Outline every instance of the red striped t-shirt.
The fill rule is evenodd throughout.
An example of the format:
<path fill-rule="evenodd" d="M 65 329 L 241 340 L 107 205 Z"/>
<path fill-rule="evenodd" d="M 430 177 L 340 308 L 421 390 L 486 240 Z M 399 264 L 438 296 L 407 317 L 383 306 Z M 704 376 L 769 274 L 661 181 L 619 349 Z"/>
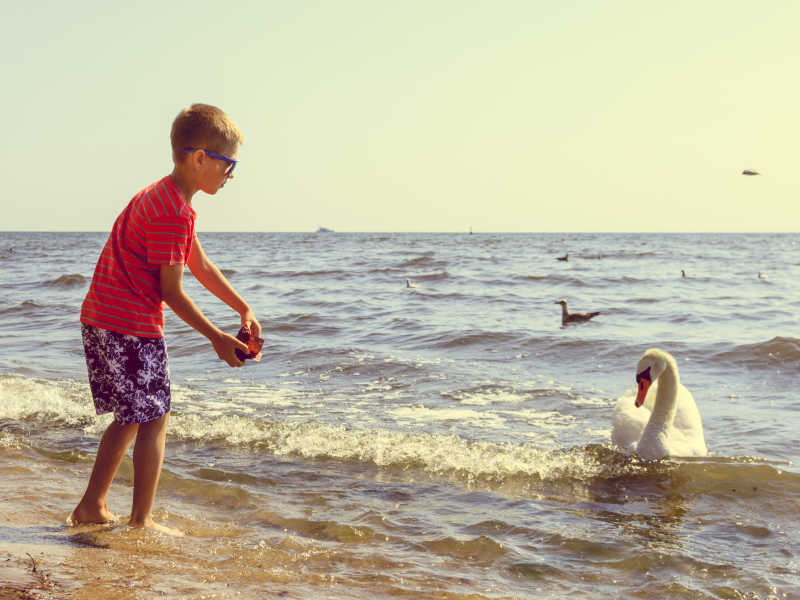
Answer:
<path fill-rule="evenodd" d="M 194 233 L 196 213 L 185 201 L 171 176 L 167 176 L 137 194 L 118 217 L 97 263 L 92 281 L 82 306 L 80 322 L 121 333 L 144 337 L 163 337 L 164 328 L 163 307 L 160 284 L 160 265 L 187 264 Z"/>

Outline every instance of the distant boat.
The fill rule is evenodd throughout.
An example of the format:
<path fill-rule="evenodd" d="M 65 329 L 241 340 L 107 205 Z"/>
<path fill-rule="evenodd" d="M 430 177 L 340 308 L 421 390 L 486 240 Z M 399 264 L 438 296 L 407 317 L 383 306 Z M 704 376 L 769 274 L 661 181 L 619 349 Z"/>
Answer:
<path fill-rule="evenodd" d="M 319 227 L 316 232 L 319 233 L 330 233 L 334 232 L 333 230 L 325 227 Z"/>
<path fill-rule="evenodd" d="M 744 175 L 751 176 L 759 175 L 761 174 L 757 171 L 748 169 L 746 169 L 742 171 L 743 176 Z"/>

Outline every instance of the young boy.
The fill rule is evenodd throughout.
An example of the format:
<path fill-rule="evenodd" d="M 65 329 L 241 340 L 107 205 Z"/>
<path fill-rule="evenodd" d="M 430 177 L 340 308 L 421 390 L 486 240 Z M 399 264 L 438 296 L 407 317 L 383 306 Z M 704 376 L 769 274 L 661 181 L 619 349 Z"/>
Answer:
<path fill-rule="evenodd" d="M 72 523 L 104 523 L 116 519 L 106 504 L 108 489 L 131 442 L 135 439 L 133 500 L 129 526 L 146 527 L 173 534 L 181 532 L 152 522 L 151 511 L 162 465 L 170 406 L 170 385 L 164 336 L 163 303 L 210 340 L 219 358 L 235 368 L 244 364 L 235 354 L 236 348 L 247 354 L 248 346 L 213 325 L 181 288 L 184 265 L 188 265 L 196 279 L 241 316 L 241 324 L 257 337 L 262 331 L 253 311 L 205 254 L 195 233 L 195 212 L 191 204 L 197 190 L 213 195 L 232 177 L 242 133 L 223 111 L 211 105 L 195 104 L 179 113 L 172 125 L 171 140 L 174 168 L 172 173 L 138 193 L 118 217 L 98 261 L 91 284 L 81 309 L 82 335 L 92 394 L 97 414 L 114 411 L 114 419 L 102 437 L 87 489 L 71 516 Z"/>

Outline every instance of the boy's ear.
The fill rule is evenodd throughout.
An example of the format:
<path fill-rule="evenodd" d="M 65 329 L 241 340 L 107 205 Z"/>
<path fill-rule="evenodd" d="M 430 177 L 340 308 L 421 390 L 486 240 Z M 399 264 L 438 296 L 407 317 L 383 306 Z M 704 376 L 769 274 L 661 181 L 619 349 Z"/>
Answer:
<path fill-rule="evenodd" d="M 205 152 L 194 151 L 192 152 L 187 152 L 186 157 L 187 167 L 191 168 L 191 169 L 196 171 L 202 167 L 203 160 L 205 159 Z"/>

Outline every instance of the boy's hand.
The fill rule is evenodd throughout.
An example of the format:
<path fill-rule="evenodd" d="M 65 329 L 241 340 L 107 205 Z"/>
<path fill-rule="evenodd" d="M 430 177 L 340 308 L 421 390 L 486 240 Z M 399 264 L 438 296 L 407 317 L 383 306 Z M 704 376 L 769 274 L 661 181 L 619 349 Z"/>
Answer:
<path fill-rule="evenodd" d="M 255 337 L 261 337 L 261 327 L 252 310 L 248 310 L 241 314 L 241 326 L 247 328 L 251 335 Z"/>
<path fill-rule="evenodd" d="M 240 367 L 244 365 L 244 362 L 238 359 L 234 351 L 238 349 L 246 354 L 249 352 L 247 345 L 230 335 L 220 331 L 220 335 L 212 339 L 212 344 L 219 358 L 227 363 L 230 367 Z"/>

